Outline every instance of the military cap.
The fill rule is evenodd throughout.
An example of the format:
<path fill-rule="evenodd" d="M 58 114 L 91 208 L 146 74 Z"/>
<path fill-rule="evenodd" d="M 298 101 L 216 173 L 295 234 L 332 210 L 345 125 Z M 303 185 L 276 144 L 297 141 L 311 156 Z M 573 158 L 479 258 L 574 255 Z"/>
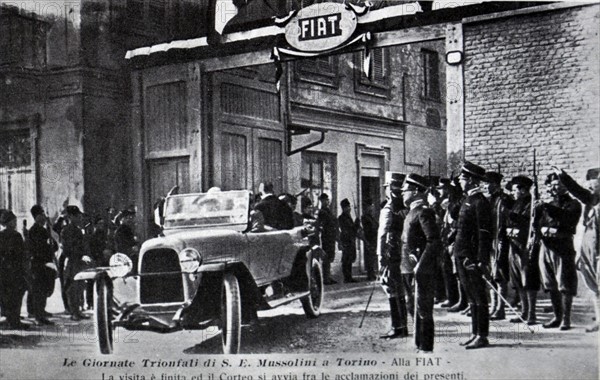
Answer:
<path fill-rule="evenodd" d="M 329 197 L 326 193 L 322 193 L 319 197 L 318 199 L 321 201 L 321 200 L 325 200 L 327 199 L 328 201 Z"/>
<path fill-rule="evenodd" d="M 549 184 L 553 181 L 556 180 L 560 180 L 558 175 L 555 173 L 553 172 L 549 174 L 546 177 L 544 184 L 548 185 Z"/>
<path fill-rule="evenodd" d="M 588 170 L 586 174 L 586 180 L 599 179 L 600 179 L 600 168 L 592 168 Z"/>
<path fill-rule="evenodd" d="M 123 210 L 121 212 L 122 217 L 130 216 L 132 215 L 136 215 L 136 210 L 135 206 L 131 205 L 130 206 Z"/>
<path fill-rule="evenodd" d="M 34 219 L 35 218 L 40 214 L 44 214 L 44 210 L 41 206 L 36 204 L 37 205 L 32 206 L 31 210 L 30 211 Z"/>
<path fill-rule="evenodd" d="M 490 183 L 501 183 L 502 179 L 503 179 L 503 175 L 497 172 L 492 171 L 488 171 L 485 173 L 485 177 L 484 181 Z"/>
<path fill-rule="evenodd" d="M 13 220 L 16 219 L 16 216 L 12 211 L 3 209 L 2 211 L 1 209 L 0 220 L 0 224 L 5 225 L 6 225 Z"/>
<path fill-rule="evenodd" d="M 344 199 L 340 202 L 340 206 L 343 208 L 345 207 L 349 207 L 351 206 L 350 201 L 346 198 Z"/>
<path fill-rule="evenodd" d="M 402 190 L 408 190 L 410 186 L 411 186 L 418 188 L 416 189 L 421 191 L 426 190 L 428 186 L 427 181 L 423 176 L 414 173 L 410 173 L 406 178 L 402 187 Z"/>
<path fill-rule="evenodd" d="M 440 178 L 439 181 L 438 185 L 435 187 L 438 189 L 444 189 L 449 187 L 451 183 L 451 180 L 448 178 Z"/>
<path fill-rule="evenodd" d="M 387 171 L 385 174 L 385 179 L 384 186 L 390 186 L 394 185 L 401 186 L 406 176 L 404 174 L 397 172 Z"/>
<path fill-rule="evenodd" d="M 81 215 L 82 213 L 78 206 L 74 205 L 68 205 L 65 209 L 66 213 L 70 216 Z"/>
<path fill-rule="evenodd" d="M 517 185 L 521 187 L 528 188 L 529 188 L 533 185 L 533 181 L 528 177 L 523 175 L 520 175 L 513 177 L 510 182 L 512 188 L 512 185 Z"/>
<path fill-rule="evenodd" d="M 475 164 L 468 161 L 465 161 L 461 169 L 461 173 L 463 173 L 469 176 L 477 178 L 481 180 L 485 179 L 485 169 L 484 169 L 480 166 Z"/>

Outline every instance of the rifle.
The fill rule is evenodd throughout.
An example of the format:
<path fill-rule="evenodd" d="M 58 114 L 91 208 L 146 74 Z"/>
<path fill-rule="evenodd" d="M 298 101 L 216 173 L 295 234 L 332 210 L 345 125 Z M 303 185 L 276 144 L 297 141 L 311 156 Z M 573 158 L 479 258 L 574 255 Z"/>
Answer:
<path fill-rule="evenodd" d="M 538 222 L 537 204 L 539 200 L 539 194 L 537 172 L 536 149 L 534 149 L 533 154 L 533 194 L 530 211 L 530 215 L 529 232 L 527 244 L 528 256 L 530 265 L 538 265 L 532 261 L 536 260 L 539 254 L 540 246 L 540 239 L 536 229 Z"/>

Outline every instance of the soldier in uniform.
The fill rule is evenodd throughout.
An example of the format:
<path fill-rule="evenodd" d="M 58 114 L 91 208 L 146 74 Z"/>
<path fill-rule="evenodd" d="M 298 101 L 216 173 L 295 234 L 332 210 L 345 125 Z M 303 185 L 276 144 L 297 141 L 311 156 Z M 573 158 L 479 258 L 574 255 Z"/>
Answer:
<path fill-rule="evenodd" d="M 92 262 L 91 257 L 87 255 L 87 250 L 84 241 L 84 237 L 81 228 L 82 218 L 82 214 L 80 210 L 77 206 L 71 205 L 66 207 L 66 213 L 69 223 L 61 230 L 61 238 L 63 249 L 63 253 L 67 260 L 65 271 L 65 285 L 68 303 L 68 311 L 71 315 L 71 319 L 76 321 L 89 318 L 89 317 L 82 314 L 80 309 L 82 305 L 83 293 L 85 286 L 83 281 L 74 281 L 74 278 L 77 273 L 87 268 Z"/>
<path fill-rule="evenodd" d="M 380 279 L 382 287 L 389 299 L 392 328 L 380 338 L 393 339 L 408 336 L 407 317 L 407 311 L 401 271 L 401 240 L 404 218 L 406 214 L 401 197 L 401 187 L 405 176 L 395 172 L 385 172 L 385 182 L 387 202 L 382 209 L 380 214 L 377 247 L 377 251 L 380 267 Z"/>
<path fill-rule="evenodd" d="M 135 264 L 139 250 L 139 243 L 135 233 L 135 223 L 136 211 L 134 207 L 130 207 L 121 211 L 121 220 L 119 226 L 115 232 L 114 239 L 114 243 L 116 252 L 123 253 L 127 255 Z"/>
<path fill-rule="evenodd" d="M 492 213 L 491 217 L 491 231 L 493 240 L 491 254 L 491 270 L 496 292 L 491 289 L 490 294 L 492 302 L 490 320 L 500 320 L 505 319 L 505 305 L 502 297 L 506 298 L 508 292 L 509 270 L 509 263 L 508 259 L 509 247 L 508 238 L 506 234 L 506 223 L 509 211 L 512 207 L 514 201 L 503 190 L 501 184 L 503 176 L 499 172 L 487 171 L 484 183 L 484 189 L 488 195 Z"/>
<path fill-rule="evenodd" d="M 48 220 L 43 208 L 38 205 L 34 205 L 30 210 L 35 222 L 29 231 L 29 236 L 28 243 L 31 256 L 31 272 L 32 276 L 31 299 L 32 312 L 38 324 L 53 324 L 47 318 L 49 315 L 45 310 L 47 298 L 51 296 L 54 290 L 55 280 L 57 272 L 54 260 L 54 253 L 57 249 L 56 243 L 51 237 L 46 227 Z"/>
<path fill-rule="evenodd" d="M 329 197 L 325 192 L 319 196 L 320 207 L 317 213 L 317 225 L 319 226 L 321 233 L 321 242 L 322 248 L 326 255 L 323 259 L 323 266 L 324 284 L 329 285 L 337 283 L 331 276 L 331 264 L 335 258 L 335 246 L 337 238 L 337 229 L 336 220 L 329 208 Z"/>
<path fill-rule="evenodd" d="M 521 301 L 521 318 L 527 321 L 527 325 L 533 325 L 537 323 L 535 309 L 537 296 L 540 286 L 540 279 L 538 259 L 535 254 L 531 255 L 527 247 L 531 217 L 532 197 L 529 191 L 534 182 L 526 176 L 515 176 L 510 180 L 513 197 L 515 201 L 509 215 L 506 229 L 510 247 L 509 253 L 510 279 L 519 294 Z M 510 322 L 517 323 L 521 322 L 520 318 L 512 318 Z"/>
<path fill-rule="evenodd" d="M 599 290 L 600 278 L 600 255 L 599 251 L 600 247 L 600 168 L 589 169 L 586 175 L 587 189 L 578 184 L 565 172 L 553 166 L 554 173 L 555 172 L 568 191 L 585 205 L 583 222 L 584 226 L 584 233 L 579 255 L 577 262 L 578 268 L 582 275 L 588 288 L 595 294 L 594 304 L 595 314 L 595 322 L 590 326 L 586 328 L 586 332 L 594 332 L 598 331 L 600 323 L 600 294 Z"/>
<path fill-rule="evenodd" d="M 0 224 L 6 228 L 0 232 L 0 297 L 3 310 L 3 315 L 7 318 L 8 327 L 12 329 L 28 329 L 29 325 L 21 323 L 20 314 L 23 296 L 27 288 L 26 273 L 26 259 L 24 241 L 20 233 L 16 231 L 17 221 L 15 214 L 8 210 L 2 210 L 0 217 Z"/>
<path fill-rule="evenodd" d="M 343 199 L 340 203 L 342 210 L 342 212 L 338 218 L 338 223 L 340 232 L 339 243 L 342 253 L 342 271 L 345 283 L 350 283 L 357 282 L 352 275 L 352 264 L 356 259 L 356 240 L 358 233 L 358 226 L 357 221 L 353 221 L 351 215 L 351 205 L 348 199 Z"/>
<path fill-rule="evenodd" d="M 575 252 L 573 240 L 582 209 L 580 203 L 569 195 L 565 187 L 554 172 L 547 176 L 545 181 L 553 200 L 548 203 L 542 203 L 537 206 L 536 214 L 540 215 L 539 222 L 535 227 L 541 237 L 541 248 L 539 264 L 544 290 L 549 292 L 554 313 L 554 318 L 542 327 L 547 328 L 555 328 L 560 326 L 560 330 L 570 330 L 572 299 L 577 293 L 577 276 L 575 260 Z"/>
<path fill-rule="evenodd" d="M 415 324 L 415 343 L 418 350 L 426 352 L 433 352 L 434 340 L 434 324 L 433 313 L 435 286 L 434 281 L 439 259 L 442 251 L 439 228 L 434 210 L 427 206 L 425 194 L 427 187 L 427 182 L 422 176 L 415 174 L 409 174 L 406 178 L 402 190 L 403 204 L 410 209 L 404 220 L 402 238 L 403 245 L 402 250 L 407 253 L 409 260 L 415 263 L 415 303 L 416 307 L 414 316 Z"/>
<path fill-rule="evenodd" d="M 474 349 L 488 346 L 489 320 L 489 314 L 486 283 L 483 276 L 490 276 L 488 267 L 492 242 L 491 229 L 491 212 L 489 203 L 485 198 L 480 188 L 480 183 L 485 177 L 485 170 L 479 166 L 467 161 L 463 165 L 459 179 L 460 184 L 466 196 L 461 205 L 457 218 L 457 231 L 454 248 L 457 259 L 457 267 L 461 282 L 464 286 L 471 311 L 472 333 L 469 339 L 461 344 L 468 349 Z"/>

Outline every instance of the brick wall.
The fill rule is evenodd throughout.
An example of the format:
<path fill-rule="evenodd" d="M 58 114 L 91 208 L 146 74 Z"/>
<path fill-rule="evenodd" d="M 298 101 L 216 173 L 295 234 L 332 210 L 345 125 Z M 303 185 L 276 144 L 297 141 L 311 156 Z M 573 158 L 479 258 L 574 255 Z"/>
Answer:
<path fill-rule="evenodd" d="M 533 148 L 537 149 L 540 177 L 546 176 L 552 164 L 564 168 L 580 180 L 590 166 L 599 166 L 600 126 L 599 90 L 600 86 L 599 32 L 600 6 L 596 4 L 489 21 L 464 25 L 465 70 L 465 158 L 496 170 L 498 164 L 507 177 L 520 173 L 532 173 Z"/>

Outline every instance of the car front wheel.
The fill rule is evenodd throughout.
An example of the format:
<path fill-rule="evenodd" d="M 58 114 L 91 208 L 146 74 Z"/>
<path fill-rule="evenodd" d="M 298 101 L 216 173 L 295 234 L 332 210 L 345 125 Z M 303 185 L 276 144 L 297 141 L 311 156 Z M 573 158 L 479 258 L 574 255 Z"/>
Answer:
<path fill-rule="evenodd" d="M 301 299 L 302 305 L 306 316 L 310 318 L 315 318 L 319 316 L 323 297 L 323 278 L 321 262 L 317 258 L 313 258 L 307 265 L 307 278 L 308 276 L 310 294 Z"/>
<path fill-rule="evenodd" d="M 113 330 L 110 303 L 112 299 L 112 292 L 109 283 L 110 279 L 106 276 L 100 276 L 94 283 L 94 290 L 93 288 L 95 313 L 94 312 L 96 334 L 98 338 L 99 347 L 101 354 L 111 354 L 113 351 Z"/>
<path fill-rule="evenodd" d="M 226 273 L 223 278 L 222 292 L 221 297 L 221 328 L 223 351 L 226 354 L 237 354 L 240 348 L 241 328 L 241 308 L 239 284 L 236 276 L 232 273 Z"/>

